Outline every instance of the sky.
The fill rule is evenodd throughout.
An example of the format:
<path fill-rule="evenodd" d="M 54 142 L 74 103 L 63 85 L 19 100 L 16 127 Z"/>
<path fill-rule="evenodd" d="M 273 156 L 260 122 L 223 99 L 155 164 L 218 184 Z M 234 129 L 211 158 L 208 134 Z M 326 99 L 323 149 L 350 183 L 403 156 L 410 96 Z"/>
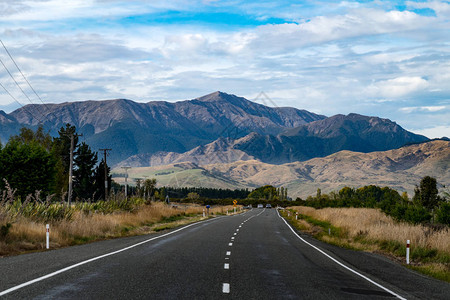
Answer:
<path fill-rule="evenodd" d="M 277 107 L 290 106 L 329 116 L 354 113 L 391 119 L 406 129 L 432 138 L 450 136 L 450 1 L 355 1 L 177 0 L 133 0 L 127 1 L 99 0 L 0 0 L 0 38 L 37 94 L 32 91 L 10 58 L 4 47 L 0 44 L 0 82 L 11 95 L 0 87 L 0 109 L 9 112 L 23 105 L 123 98 L 139 102 L 162 100 L 171 102 L 196 98 L 217 91 L 233 94 L 264 104 Z M 19 89 L 6 70 L 5 65 L 24 92 Z"/>

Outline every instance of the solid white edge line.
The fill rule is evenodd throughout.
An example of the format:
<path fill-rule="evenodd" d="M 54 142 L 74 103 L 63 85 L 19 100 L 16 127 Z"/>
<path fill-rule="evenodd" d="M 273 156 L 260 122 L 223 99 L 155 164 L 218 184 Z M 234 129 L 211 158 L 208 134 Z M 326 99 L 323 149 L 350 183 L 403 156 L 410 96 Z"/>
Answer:
<path fill-rule="evenodd" d="M 230 293 L 230 284 L 228 283 L 223 283 L 223 290 L 222 288 L 223 293 Z"/>
<path fill-rule="evenodd" d="M 282 218 L 277 210 L 278 215 L 285 223 L 294 234 L 303 242 L 311 247 L 315 249 L 333 261 L 342 267 L 348 270 L 366 280 L 380 288 L 400 299 L 405 300 L 407 300 L 406 299 L 387 288 L 376 282 L 364 275 L 352 269 L 329 255 L 319 248 L 315 246 L 308 242 L 298 235 L 295 231 L 288 223 L 284 218 Z"/>
<path fill-rule="evenodd" d="M 15 291 L 32 284 L 52 277 L 59 274 L 80 266 L 100 259 L 106 257 L 120 253 L 136 247 L 154 240 L 165 237 L 190 227 L 196 225 L 207 222 L 220 219 L 221 217 L 216 218 L 203 221 L 190 224 L 183 227 L 162 235 L 148 239 L 138 243 L 119 250 L 114 251 L 109 253 L 92 258 L 70 266 L 37 278 L 21 284 L 10 288 L 1 292 L 0 291 L 0 296 L 2 296 L 14 291 Z"/>

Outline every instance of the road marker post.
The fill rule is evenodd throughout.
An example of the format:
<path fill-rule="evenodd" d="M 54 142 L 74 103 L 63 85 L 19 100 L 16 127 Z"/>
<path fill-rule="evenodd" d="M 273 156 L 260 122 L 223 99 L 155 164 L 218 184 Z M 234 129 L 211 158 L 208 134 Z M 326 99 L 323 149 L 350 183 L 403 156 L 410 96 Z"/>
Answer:
<path fill-rule="evenodd" d="M 203 209 L 203 217 L 205 217 L 205 209 Z"/>
<path fill-rule="evenodd" d="M 49 224 L 46 224 L 46 249 L 49 249 Z"/>
<path fill-rule="evenodd" d="M 410 240 L 407 240 L 406 251 L 406 263 L 409 264 L 410 264 Z"/>
<path fill-rule="evenodd" d="M 298 220 L 298 212 L 296 212 L 296 220 Z"/>

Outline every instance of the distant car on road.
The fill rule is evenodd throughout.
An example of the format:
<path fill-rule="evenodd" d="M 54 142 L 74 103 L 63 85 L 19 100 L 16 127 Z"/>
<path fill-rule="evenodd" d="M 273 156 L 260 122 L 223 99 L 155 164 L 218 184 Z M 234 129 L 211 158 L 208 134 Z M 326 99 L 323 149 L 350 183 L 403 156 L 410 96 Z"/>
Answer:
<path fill-rule="evenodd" d="M 270 208 L 268 209 L 272 208 L 271 204 L 266 204 L 266 208 Z"/>
<path fill-rule="evenodd" d="M 264 208 L 263 204 L 259 204 L 258 203 L 257 208 Z"/>

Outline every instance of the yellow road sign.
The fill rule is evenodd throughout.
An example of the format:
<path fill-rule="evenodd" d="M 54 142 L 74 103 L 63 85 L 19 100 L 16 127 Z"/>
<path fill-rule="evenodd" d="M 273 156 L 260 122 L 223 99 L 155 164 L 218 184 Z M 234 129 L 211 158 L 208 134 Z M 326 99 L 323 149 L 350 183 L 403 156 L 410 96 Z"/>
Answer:
<path fill-rule="evenodd" d="M 237 200 L 233 200 L 233 204 L 236 205 L 237 204 Z"/>

